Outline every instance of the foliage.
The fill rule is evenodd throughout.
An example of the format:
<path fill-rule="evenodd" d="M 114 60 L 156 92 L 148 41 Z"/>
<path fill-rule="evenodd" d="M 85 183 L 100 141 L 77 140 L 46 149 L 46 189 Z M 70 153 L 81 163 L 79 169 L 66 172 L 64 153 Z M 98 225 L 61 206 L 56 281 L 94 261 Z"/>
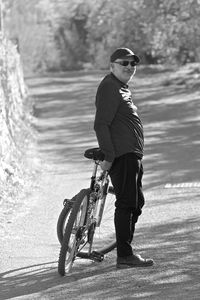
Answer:
<path fill-rule="evenodd" d="M 12 0 L 5 0 L 7 4 L 6 27 L 10 35 L 18 38 L 24 59 L 26 64 L 30 65 L 33 64 L 33 69 L 46 69 L 50 70 L 63 69 L 73 69 L 80 68 L 87 63 L 103 68 L 107 67 L 109 54 L 117 47 L 122 46 L 126 46 L 131 48 L 141 56 L 143 63 L 179 63 L 183 64 L 189 61 L 200 61 L 200 0 L 150 0 L 72 0 L 68 1 L 62 0 L 20 0 L 16 1 Z"/>
<path fill-rule="evenodd" d="M 188 60 L 199 61 L 200 34 L 198 31 L 200 20 L 200 2 L 195 0 L 185 0 L 181 1 L 171 0 L 166 1 L 158 0 L 154 0 L 150 1 L 146 0 L 141 1 L 135 0 L 126 0 L 124 1 L 116 0 L 114 6 L 112 1 L 96 2 L 101 3 L 93 10 L 88 22 L 88 33 L 89 41 L 94 49 L 93 53 L 98 54 L 98 49 L 102 47 L 110 52 L 116 47 L 125 45 L 134 49 L 147 63 L 168 62 L 176 61 L 184 63 Z M 109 14 L 112 18 L 108 18 Z"/>

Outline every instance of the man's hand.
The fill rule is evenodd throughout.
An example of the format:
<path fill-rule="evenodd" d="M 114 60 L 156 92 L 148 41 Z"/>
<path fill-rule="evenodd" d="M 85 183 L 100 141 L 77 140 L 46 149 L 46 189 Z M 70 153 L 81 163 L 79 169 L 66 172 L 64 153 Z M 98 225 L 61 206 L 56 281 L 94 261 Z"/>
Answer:
<path fill-rule="evenodd" d="M 101 169 L 104 171 L 108 171 L 111 167 L 112 166 L 112 162 L 109 162 L 105 160 L 101 162 L 100 163 Z"/>

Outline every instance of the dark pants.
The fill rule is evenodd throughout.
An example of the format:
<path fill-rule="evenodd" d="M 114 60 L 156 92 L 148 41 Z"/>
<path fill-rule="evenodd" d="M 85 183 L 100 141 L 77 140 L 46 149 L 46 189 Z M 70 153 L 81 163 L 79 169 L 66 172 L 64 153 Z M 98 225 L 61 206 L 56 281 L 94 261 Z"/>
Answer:
<path fill-rule="evenodd" d="M 142 208 L 144 204 L 144 196 L 142 190 L 142 183 L 143 169 L 141 160 L 133 153 L 128 153 L 115 159 L 109 173 L 115 192 L 116 196 L 116 200 L 115 205 L 116 206 L 114 219 L 115 225 L 117 245 L 117 256 L 120 257 L 128 256 L 133 254 L 131 245 L 135 228 L 135 224 L 137 221 L 139 216 L 142 212 Z"/>

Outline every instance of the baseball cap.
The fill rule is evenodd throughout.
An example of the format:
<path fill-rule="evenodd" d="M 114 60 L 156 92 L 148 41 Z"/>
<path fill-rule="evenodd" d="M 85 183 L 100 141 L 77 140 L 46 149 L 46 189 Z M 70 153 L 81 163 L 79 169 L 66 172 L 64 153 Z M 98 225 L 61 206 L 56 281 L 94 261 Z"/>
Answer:
<path fill-rule="evenodd" d="M 140 63 L 140 58 L 136 55 L 133 53 L 133 51 L 127 48 L 117 48 L 112 54 L 110 57 L 110 62 L 114 62 L 116 59 L 123 58 L 127 58 L 132 57 L 138 65 L 139 61 Z"/>

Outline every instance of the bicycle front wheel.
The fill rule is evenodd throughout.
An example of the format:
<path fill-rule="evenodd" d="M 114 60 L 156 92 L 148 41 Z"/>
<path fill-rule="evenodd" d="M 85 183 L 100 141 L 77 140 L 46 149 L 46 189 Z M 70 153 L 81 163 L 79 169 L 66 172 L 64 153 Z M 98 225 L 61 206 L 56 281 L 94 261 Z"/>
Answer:
<path fill-rule="evenodd" d="M 59 259 L 58 264 L 58 273 L 62 276 L 64 276 L 66 272 L 70 272 L 72 266 L 80 247 L 87 242 L 87 235 L 84 235 L 84 227 L 87 215 L 88 200 L 90 189 L 84 189 L 77 195 L 66 227 L 60 251 Z"/>
<path fill-rule="evenodd" d="M 67 223 L 68 223 L 70 213 L 72 209 L 73 203 L 73 202 L 67 199 L 64 202 L 64 206 L 59 216 L 57 223 L 57 236 L 60 243 L 61 244 L 62 244 L 63 238 Z"/>

